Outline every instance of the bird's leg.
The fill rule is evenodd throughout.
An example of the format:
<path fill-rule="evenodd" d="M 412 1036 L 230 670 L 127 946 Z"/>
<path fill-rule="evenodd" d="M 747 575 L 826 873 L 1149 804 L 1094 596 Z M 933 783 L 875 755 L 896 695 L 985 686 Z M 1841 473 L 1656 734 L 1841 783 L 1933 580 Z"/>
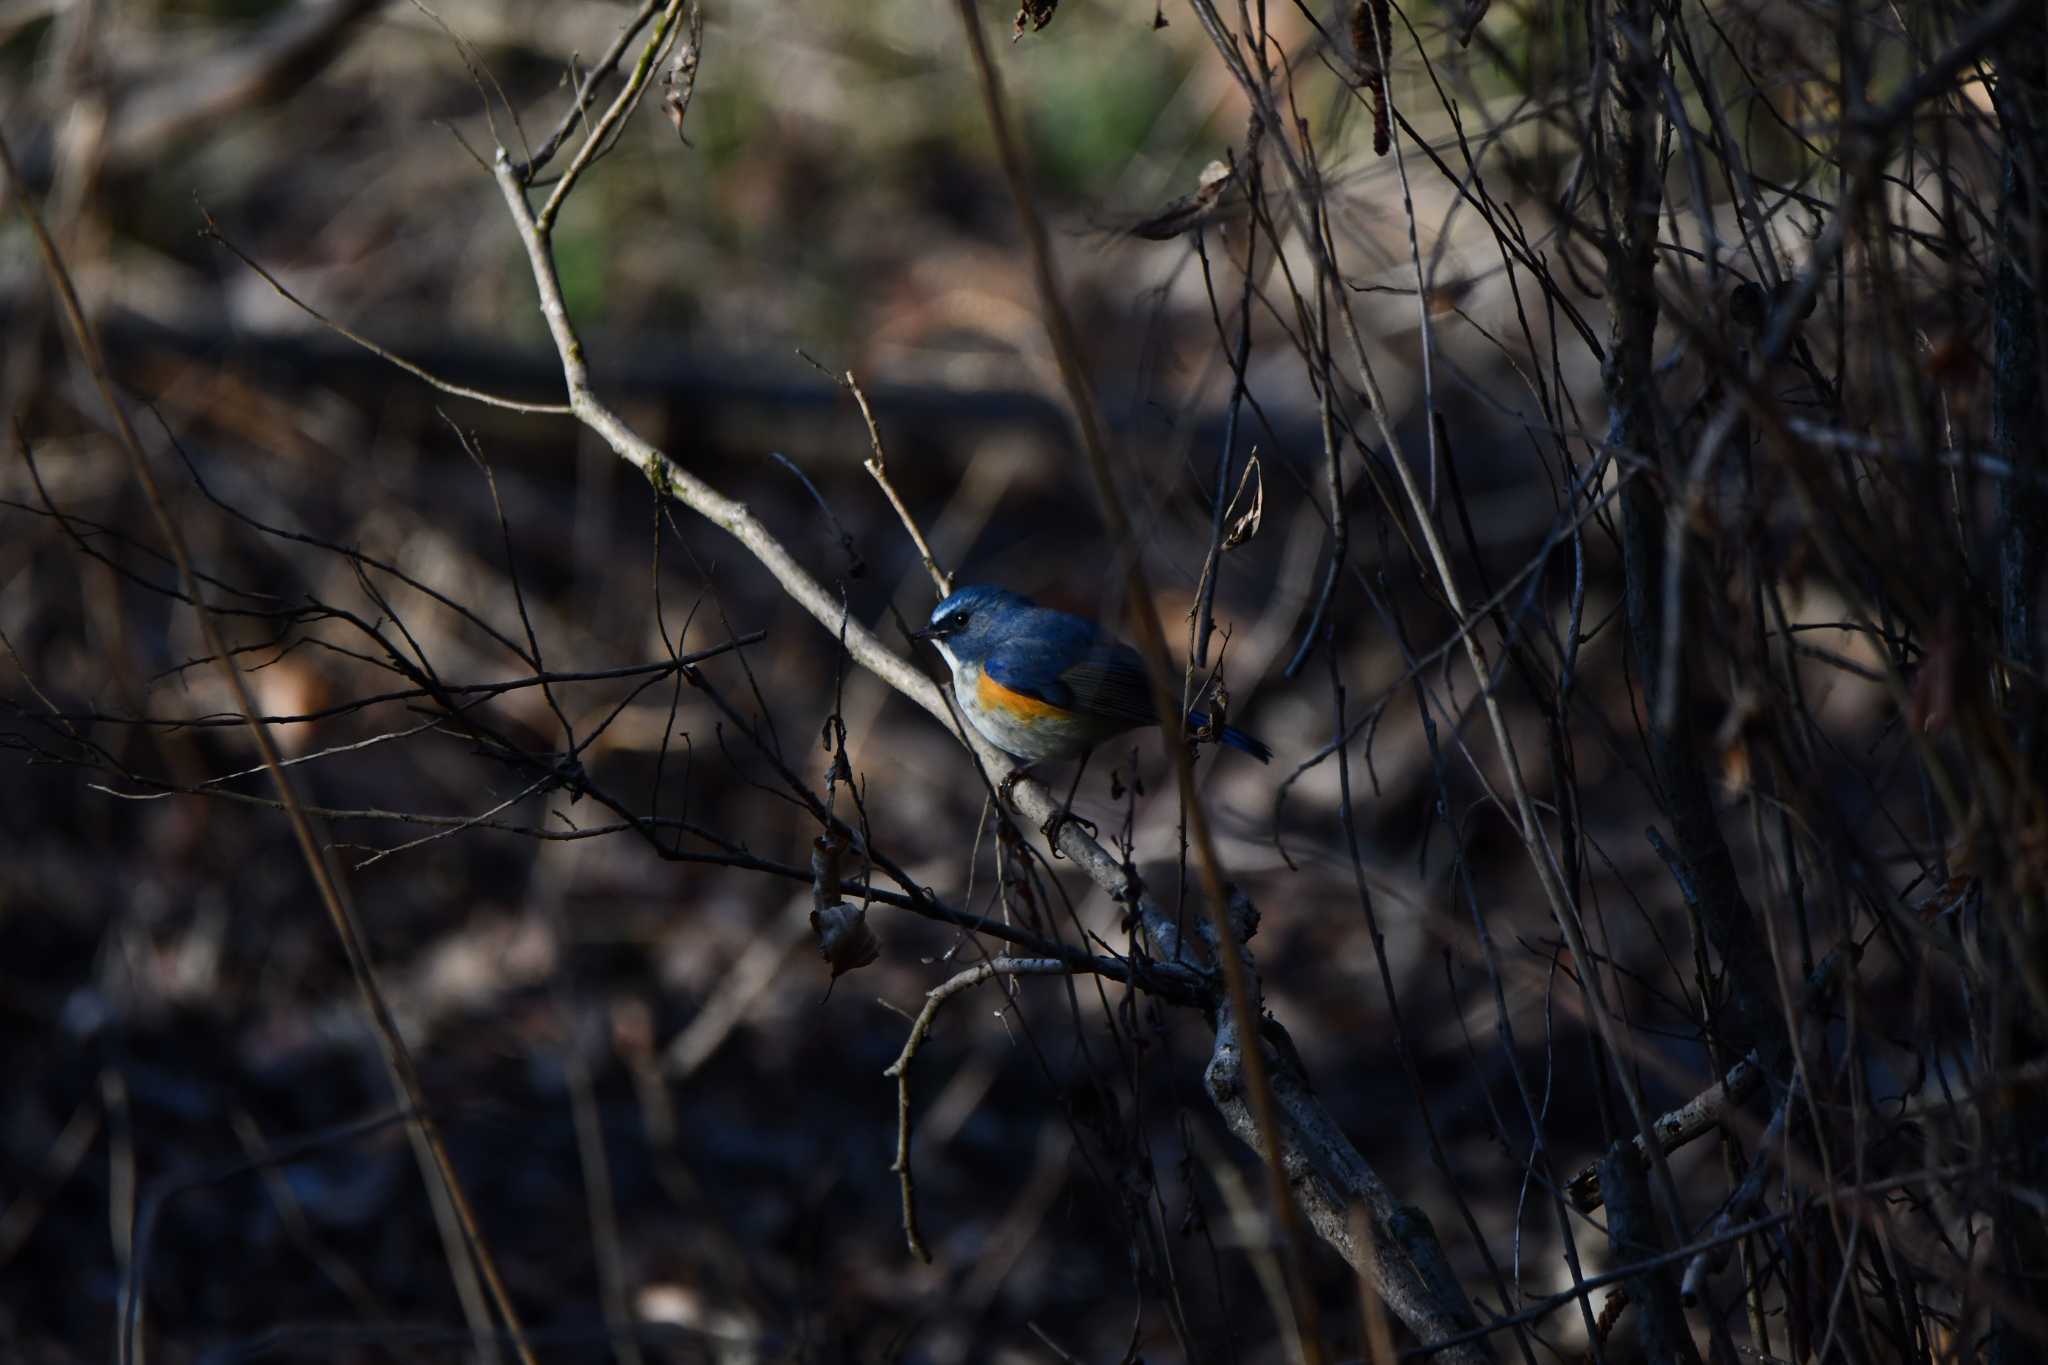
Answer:
<path fill-rule="evenodd" d="M 1049 817 L 1041 828 L 1041 832 L 1054 856 L 1059 858 L 1058 835 L 1062 825 L 1071 822 L 1085 829 L 1091 838 L 1097 836 L 1097 828 L 1094 823 L 1075 815 L 1071 809 L 1092 754 L 1092 748 L 1084 752 L 1065 803 Z"/>

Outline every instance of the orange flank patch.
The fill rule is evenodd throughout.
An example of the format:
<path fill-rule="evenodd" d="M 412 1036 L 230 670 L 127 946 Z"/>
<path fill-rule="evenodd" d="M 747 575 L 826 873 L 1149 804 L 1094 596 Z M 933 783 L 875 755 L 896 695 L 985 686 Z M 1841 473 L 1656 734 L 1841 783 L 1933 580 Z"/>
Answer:
<path fill-rule="evenodd" d="M 1012 720 L 1026 721 L 1065 717 L 1068 713 L 1066 709 L 1032 696 L 1010 689 L 983 672 L 979 675 L 976 687 L 977 700 L 984 709 L 996 712 Z"/>

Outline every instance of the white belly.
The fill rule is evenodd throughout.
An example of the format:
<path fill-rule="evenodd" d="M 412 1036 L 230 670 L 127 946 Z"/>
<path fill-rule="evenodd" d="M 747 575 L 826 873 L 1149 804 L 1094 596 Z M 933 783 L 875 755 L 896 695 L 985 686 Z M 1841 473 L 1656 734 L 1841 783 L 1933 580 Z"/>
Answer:
<path fill-rule="evenodd" d="M 954 696 L 963 714 L 983 737 L 1003 751 L 1030 762 L 1076 757 L 1121 727 L 1107 728 L 1079 716 L 1066 717 L 1040 714 L 1026 724 L 1004 711 L 983 706 L 979 693 L 981 670 L 978 664 L 963 661 L 954 668 Z"/>

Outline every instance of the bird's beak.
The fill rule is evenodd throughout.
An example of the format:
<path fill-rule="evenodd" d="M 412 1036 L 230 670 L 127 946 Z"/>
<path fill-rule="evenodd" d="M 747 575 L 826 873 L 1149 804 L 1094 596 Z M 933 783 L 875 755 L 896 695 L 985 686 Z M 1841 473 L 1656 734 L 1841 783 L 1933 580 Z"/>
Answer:
<path fill-rule="evenodd" d="M 936 638 L 936 632 L 929 627 L 910 632 L 908 638 L 915 643 Z"/>

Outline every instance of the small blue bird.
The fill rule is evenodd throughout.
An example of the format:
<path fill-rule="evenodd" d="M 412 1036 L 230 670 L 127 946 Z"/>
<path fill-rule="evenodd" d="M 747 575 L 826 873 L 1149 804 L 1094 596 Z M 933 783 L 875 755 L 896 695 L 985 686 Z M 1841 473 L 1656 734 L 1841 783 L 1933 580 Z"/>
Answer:
<path fill-rule="evenodd" d="M 1145 664 L 1139 653 L 1082 617 L 1039 606 L 1019 594 L 978 584 L 957 590 L 934 607 L 928 627 L 912 637 L 932 640 L 951 668 L 957 702 L 972 725 L 995 746 L 1029 763 L 1081 756 L 1120 732 L 1159 723 Z M 1255 738 L 1226 724 L 1216 737 L 1266 763 L 1272 750 Z M 1190 711 L 1187 727 L 1201 729 L 1210 723 L 1204 712 Z"/>

